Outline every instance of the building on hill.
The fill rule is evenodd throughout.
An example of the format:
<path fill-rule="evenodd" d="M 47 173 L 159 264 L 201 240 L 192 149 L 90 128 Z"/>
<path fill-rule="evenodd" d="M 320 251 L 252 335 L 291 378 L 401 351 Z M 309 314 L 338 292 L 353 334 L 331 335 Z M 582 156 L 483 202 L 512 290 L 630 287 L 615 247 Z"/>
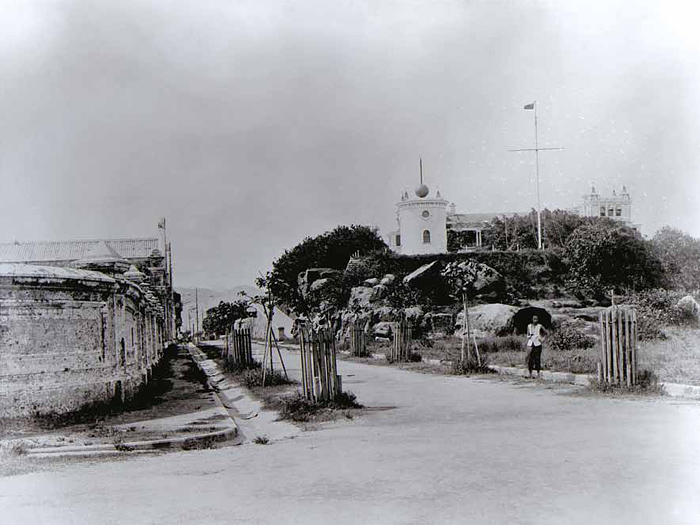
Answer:
<path fill-rule="evenodd" d="M 408 255 L 447 253 L 447 231 L 466 232 L 467 242 L 464 250 L 469 251 L 483 248 L 483 232 L 489 229 L 494 218 L 510 218 L 517 215 L 524 216 L 530 212 L 457 213 L 455 204 L 448 205 L 448 201 L 443 198 L 438 190 L 432 198 L 429 187 L 423 183 L 421 175 L 421 183 L 415 190 L 413 196 L 404 191 L 396 205 L 397 229 L 389 232 L 386 239 L 389 246 L 395 252 Z M 587 217 L 607 217 L 623 223 L 632 228 L 638 230 L 640 225 L 632 223 L 632 199 L 624 185 L 621 194 L 617 195 L 615 191 L 608 197 L 600 196 L 592 186 L 590 193 L 583 196 L 581 205 L 568 211 Z"/>
<path fill-rule="evenodd" d="M 396 203 L 397 230 L 389 232 L 387 241 L 391 249 L 398 253 L 409 255 L 447 253 L 447 231 L 467 232 L 471 235 L 466 250 L 482 248 L 482 232 L 489 228 L 491 220 L 495 217 L 512 217 L 516 213 L 457 213 L 455 203 L 451 204 L 448 211 L 448 201 L 444 199 L 438 190 L 432 198 L 428 186 L 421 182 L 412 196 L 407 192 L 402 193 L 400 201 Z"/>
<path fill-rule="evenodd" d="M 581 205 L 572 211 L 586 217 L 606 217 L 619 222 L 622 222 L 634 229 L 639 229 L 639 225 L 633 224 L 632 217 L 632 198 L 624 185 L 619 196 L 613 188 L 611 196 L 602 196 L 596 192 L 595 186 L 591 186 L 591 191 L 583 196 Z"/>

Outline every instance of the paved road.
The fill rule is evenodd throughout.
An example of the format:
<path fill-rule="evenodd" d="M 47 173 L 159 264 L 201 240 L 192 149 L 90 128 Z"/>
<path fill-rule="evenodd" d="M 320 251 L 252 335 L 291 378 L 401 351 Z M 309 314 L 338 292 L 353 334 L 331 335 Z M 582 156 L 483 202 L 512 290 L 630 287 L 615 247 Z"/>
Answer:
<path fill-rule="evenodd" d="M 698 523 L 700 518 L 700 404 L 690 402 L 605 399 L 577 396 L 562 388 L 550 389 L 541 385 L 418 374 L 390 368 L 343 362 L 344 387 L 373 409 L 361 417 L 265 446 L 252 444 L 225 449 L 174 453 L 159 457 L 137 458 L 128 461 L 73 465 L 54 470 L 0 479 L 0 522 L 17 524 L 156 523 L 314 523 L 421 524 L 432 523 L 643 524 Z M 298 370 L 298 358 L 287 353 L 286 360 L 294 375 Z"/>

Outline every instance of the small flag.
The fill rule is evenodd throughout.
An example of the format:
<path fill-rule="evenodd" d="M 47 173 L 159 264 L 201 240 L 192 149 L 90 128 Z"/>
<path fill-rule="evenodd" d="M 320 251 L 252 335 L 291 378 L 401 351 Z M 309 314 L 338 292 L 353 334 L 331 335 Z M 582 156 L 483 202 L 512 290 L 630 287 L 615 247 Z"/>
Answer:
<path fill-rule="evenodd" d="M 524 109 L 527 110 L 533 110 L 535 106 L 535 102 L 528 104 L 524 106 Z"/>
<path fill-rule="evenodd" d="M 166 221 L 165 217 L 164 217 L 160 219 L 158 223 L 158 228 L 161 229 L 165 229 Z"/>

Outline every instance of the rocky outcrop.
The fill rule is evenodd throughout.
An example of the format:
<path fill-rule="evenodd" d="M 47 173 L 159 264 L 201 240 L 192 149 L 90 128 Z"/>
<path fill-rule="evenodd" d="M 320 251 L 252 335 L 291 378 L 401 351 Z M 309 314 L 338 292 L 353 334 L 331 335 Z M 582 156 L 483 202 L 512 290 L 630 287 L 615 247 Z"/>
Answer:
<path fill-rule="evenodd" d="M 518 312 L 518 308 L 510 305 L 496 303 L 479 305 L 469 308 L 469 317 L 471 329 L 475 332 L 477 336 L 498 336 L 507 335 L 513 332 L 514 328 L 514 316 Z M 458 315 L 455 325 L 461 330 L 465 329 L 464 314 L 462 310 Z"/>
<path fill-rule="evenodd" d="M 691 295 L 687 295 L 679 300 L 676 306 L 689 318 L 694 319 L 696 323 L 700 322 L 700 305 Z"/>
<path fill-rule="evenodd" d="M 299 273 L 297 282 L 299 290 L 302 296 L 305 297 L 313 290 L 318 290 L 324 286 L 327 286 L 330 280 L 335 280 L 340 278 L 342 274 L 340 271 L 329 268 L 311 268 Z M 324 281 L 323 285 L 312 288 L 312 284 L 320 280 Z"/>

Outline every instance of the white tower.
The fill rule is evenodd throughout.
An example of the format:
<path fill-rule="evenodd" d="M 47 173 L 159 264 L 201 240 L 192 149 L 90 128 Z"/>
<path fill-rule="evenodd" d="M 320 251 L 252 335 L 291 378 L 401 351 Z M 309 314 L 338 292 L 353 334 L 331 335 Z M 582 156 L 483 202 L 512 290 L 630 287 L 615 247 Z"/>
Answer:
<path fill-rule="evenodd" d="M 442 253 L 447 252 L 446 213 L 447 201 L 442 198 L 438 191 L 434 197 L 429 196 L 431 190 L 423 183 L 421 159 L 420 185 L 415 190 L 415 198 L 411 197 L 406 193 L 402 194 L 401 201 L 397 203 L 397 217 L 399 225 L 398 233 L 391 244 L 397 252 L 408 255 Z"/>

